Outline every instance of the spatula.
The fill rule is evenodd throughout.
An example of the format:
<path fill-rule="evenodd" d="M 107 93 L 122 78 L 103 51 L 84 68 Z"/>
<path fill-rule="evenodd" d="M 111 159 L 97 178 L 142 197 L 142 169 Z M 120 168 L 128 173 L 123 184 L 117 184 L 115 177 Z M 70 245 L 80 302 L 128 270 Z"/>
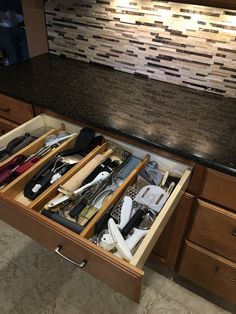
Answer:
<path fill-rule="evenodd" d="M 127 237 L 131 230 L 136 226 L 140 224 L 144 216 L 147 212 L 149 208 L 150 208 L 156 212 L 159 213 L 161 209 L 165 203 L 168 197 L 168 194 L 161 188 L 157 186 L 153 185 L 147 185 L 140 190 L 136 196 L 134 200 L 135 201 L 141 205 L 140 207 L 131 218 L 127 224 L 125 226 L 122 231 L 122 234 L 126 237 Z"/>

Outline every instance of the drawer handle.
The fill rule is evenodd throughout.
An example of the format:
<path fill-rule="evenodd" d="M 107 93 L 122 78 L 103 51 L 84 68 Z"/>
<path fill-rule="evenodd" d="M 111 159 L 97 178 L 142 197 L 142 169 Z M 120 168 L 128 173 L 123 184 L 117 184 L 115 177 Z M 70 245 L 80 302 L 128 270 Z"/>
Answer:
<path fill-rule="evenodd" d="M 84 268 L 87 263 L 87 260 L 84 260 L 80 263 L 78 263 L 72 260 L 65 256 L 60 252 L 62 248 L 62 245 L 58 245 L 56 249 L 55 248 L 55 253 L 56 253 L 63 258 L 76 266 L 77 266 L 82 269 L 83 268 Z"/>
<path fill-rule="evenodd" d="M 232 282 L 235 283 L 236 283 L 236 279 L 233 279 L 227 276 L 226 276 L 219 272 L 219 267 L 217 267 L 219 266 L 215 267 L 214 271 L 216 275 L 222 278 Z"/>
<path fill-rule="evenodd" d="M 236 228 L 232 233 L 232 235 L 236 237 Z"/>
<path fill-rule="evenodd" d="M 8 108 L 0 108 L 0 110 L 6 113 L 10 112 L 10 109 Z"/>

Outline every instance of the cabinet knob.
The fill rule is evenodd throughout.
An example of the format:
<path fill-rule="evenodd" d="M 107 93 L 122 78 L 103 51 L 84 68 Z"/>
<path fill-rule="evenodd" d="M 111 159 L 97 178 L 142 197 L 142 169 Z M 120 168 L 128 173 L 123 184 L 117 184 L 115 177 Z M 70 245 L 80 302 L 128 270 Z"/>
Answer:
<path fill-rule="evenodd" d="M 236 278 L 234 279 L 235 278 L 231 278 L 225 275 L 221 272 L 220 271 L 220 267 L 218 266 L 216 266 L 214 270 L 214 273 L 219 277 L 226 280 L 230 281 L 234 283 L 236 283 Z"/>
<path fill-rule="evenodd" d="M 87 262 L 88 261 L 84 259 L 84 260 L 79 263 L 76 262 L 70 259 L 64 255 L 60 252 L 62 249 L 62 245 L 58 245 L 56 249 L 55 248 L 55 253 L 56 253 L 60 256 L 74 265 L 82 269 L 83 268 L 86 266 Z"/>
<path fill-rule="evenodd" d="M 10 112 L 10 109 L 8 108 L 0 108 L 0 110 L 6 113 Z"/>
<path fill-rule="evenodd" d="M 236 229 L 234 229 L 232 233 L 232 235 L 236 237 Z"/>

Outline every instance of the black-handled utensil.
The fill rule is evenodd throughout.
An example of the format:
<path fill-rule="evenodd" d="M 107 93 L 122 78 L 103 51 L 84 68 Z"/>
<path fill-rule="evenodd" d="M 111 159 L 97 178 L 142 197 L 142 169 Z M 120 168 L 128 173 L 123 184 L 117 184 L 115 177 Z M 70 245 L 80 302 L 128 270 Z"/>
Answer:
<path fill-rule="evenodd" d="M 133 228 L 140 224 L 143 218 L 146 214 L 148 211 L 148 206 L 144 205 L 140 207 L 131 218 L 129 221 L 122 230 L 121 232 L 124 237 L 127 237 Z"/>
<path fill-rule="evenodd" d="M 65 218 L 61 216 L 57 213 L 48 211 L 49 210 L 43 209 L 41 212 L 41 214 L 55 221 L 71 230 L 75 232 L 80 234 L 83 230 L 84 228 L 78 224 L 72 221 L 68 220 Z"/>
<path fill-rule="evenodd" d="M 87 205 L 88 204 L 88 200 L 86 198 L 82 198 L 79 202 L 80 203 L 76 204 L 70 212 L 70 216 L 73 218 L 77 217 Z"/>

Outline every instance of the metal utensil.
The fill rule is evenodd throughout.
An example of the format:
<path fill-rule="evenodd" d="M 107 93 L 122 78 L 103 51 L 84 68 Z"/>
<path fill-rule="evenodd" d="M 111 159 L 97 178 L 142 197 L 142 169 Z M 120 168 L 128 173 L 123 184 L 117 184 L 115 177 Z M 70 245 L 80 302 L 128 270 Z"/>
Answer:
<path fill-rule="evenodd" d="M 109 173 L 104 171 L 104 172 L 99 173 L 95 179 L 89 183 L 73 191 L 70 191 L 70 193 L 61 186 L 58 189 L 58 191 L 67 195 L 65 195 L 55 198 L 48 203 L 48 207 L 51 208 L 52 208 L 56 207 L 74 197 L 75 198 L 79 196 L 82 196 L 81 193 L 90 187 L 95 185 L 104 180 L 109 176 Z"/>
<path fill-rule="evenodd" d="M 130 220 L 123 229 L 121 233 L 125 236 L 129 236 L 128 235 L 133 228 L 141 223 L 143 217 L 151 207 L 155 212 L 159 212 L 163 206 L 166 201 L 168 197 L 167 193 L 161 188 L 157 186 L 152 185 L 148 185 L 141 189 L 135 198 L 135 202 L 139 203 L 140 207 L 135 213 Z"/>

